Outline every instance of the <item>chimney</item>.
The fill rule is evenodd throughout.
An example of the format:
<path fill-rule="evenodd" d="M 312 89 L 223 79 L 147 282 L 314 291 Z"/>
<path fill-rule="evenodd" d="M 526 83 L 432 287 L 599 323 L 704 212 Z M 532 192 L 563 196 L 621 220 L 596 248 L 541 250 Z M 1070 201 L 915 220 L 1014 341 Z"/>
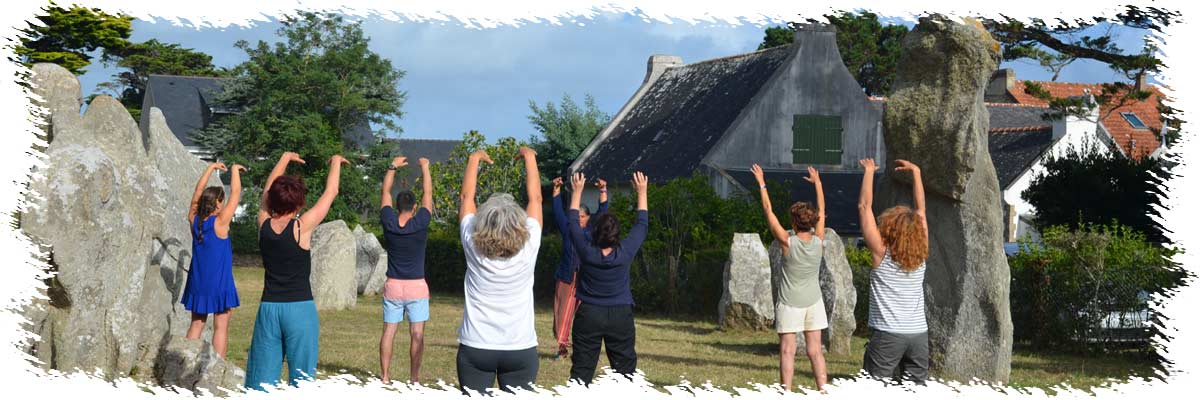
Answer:
<path fill-rule="evenodd" d="M 1010 103 L 1015 101 L 1009 93 L 1014 89 L 1015 83 L 1015 74 L 1012 68 L 1006 68 L 997 70 L 993 73 L 985 90 L 985 101 L 990 102 Z"/>
<path fill-rule="evenodd" d="M 1136 76 L 1134 91 L 1141 91 L 1146 89 L 1146 73 L 1147 72 L 1143 71 Z"/>
<path fill-rule="evenodd" d="M 670 55 L 652 55 L 647 62 L 647 73 L 643 82 L 643 84 L 647 84 L 657 79 L 668 68 L 683 65 L 682 57 Z"/>

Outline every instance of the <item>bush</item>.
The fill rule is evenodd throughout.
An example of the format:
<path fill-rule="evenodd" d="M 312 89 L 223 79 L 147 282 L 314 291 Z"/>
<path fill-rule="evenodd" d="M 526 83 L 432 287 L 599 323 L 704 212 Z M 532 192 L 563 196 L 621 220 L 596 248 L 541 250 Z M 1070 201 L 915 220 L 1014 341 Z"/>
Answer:
<path fill-rule="evenodd" d="M 259 250 L 258 241 L 259 229 L 254 218 L 240 218 L 233 221 L 230 225 L 229 237 L 231 238 L 232 251 L 237 254 L 250 255 L 259 255 Z"/>
<path fill-rule="evenodd" d="M 1042 231 L 1042 244 L 1036 244 L 1025 238 L 1021 242 L 1021 251 L 1009 259 L 1012 275 L 1010 297 L 1014 329 L 1014 339 L 1026 342 L 1036 349 L 1080 351 L 1111 350 L 1122 338 L 1113 334 L 1125 333 L 1144 349 L 1150 348 L 1148 341 L 1143 340 L 1153 333 L 1149 324 L 1142 328 L 1115 329 L 1114 325 L 1123 325 L 1130 316 L 1140 320 L 1139 313 L 1151 313 L 1146 304 L 1147 295 L 1166 293 L 1181 284 L 1184 274 L 1168 259 L 1175 251 L 1147 242 L 1144 234 L 1114 223 L 1110 225 L 1087 225 L 1073 231 L 1064 226 L 1054 226 Z M 1157 318 L 1151 314 L 1149 321 Z"/>
<path fill-rule="evenodd" d="M 856 322 L 855 335 L 863 336 L 867 336 L 869 332 L 867 325 L 867 320 L 869 309 L 869 295 L 870 273 L 872 266 L 872 258 L 870 250 L 864 247 L 853 247 L 847 246 L 845 250 L 852 274 L 852 281 L 855 288 L 857 297 L 854 312 Z"/>
<path fill-rule="evenodd" d="M 429 233 L 426 249 L 426 280 L 431 290 L 436 292 L 462 294 L 466 268 L 466 262 L 456 226 L 434 226 Z M 544 235 L 539 239 L 542 241 L 535 266 L 534 293 L 536 299 L 553 299 L 555 286 L 554 271 L 558 264 L 562 249 L 562 242 L 558 235 Z"/>

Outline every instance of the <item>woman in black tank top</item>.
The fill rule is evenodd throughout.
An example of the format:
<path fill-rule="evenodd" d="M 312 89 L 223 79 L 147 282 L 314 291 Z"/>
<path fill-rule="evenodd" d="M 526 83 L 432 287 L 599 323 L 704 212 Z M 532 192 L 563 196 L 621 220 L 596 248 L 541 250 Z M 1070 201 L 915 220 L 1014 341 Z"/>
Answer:
<path fill-rule="evenodd" d="M 307 190 L 302 180 L 293 176 L 282 176 L 290 162 L 305 163 L 296 153 L 286 152 L 280 158 L 268 177 L 258 215 L 260 251 L 264 268 L 264 288 L 255 323 L 246 369 L 246 388 L 264 390 L 263 385 L 275 385 L 280 380 L 283 361 L 287 361 L 289 383 L 295 386 L 297 379 L 315 377 L 319 342 L 319 323 L 310 284 L 311 266 L 310 245 L 313 230 L 324 218 L 337 194 L 341 166 L 349 163 L 339 155 L 331 156 L 329 172 L 324 192 L 313 207 L 301 214 Z"/>

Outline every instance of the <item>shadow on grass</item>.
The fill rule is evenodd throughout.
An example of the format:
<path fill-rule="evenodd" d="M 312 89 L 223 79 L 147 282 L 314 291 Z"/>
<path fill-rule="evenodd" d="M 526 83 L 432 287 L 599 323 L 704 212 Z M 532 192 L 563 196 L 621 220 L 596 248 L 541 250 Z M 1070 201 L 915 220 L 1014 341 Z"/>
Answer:
<path fill-rule="evenodd" d="M 749 363 L 730 361 L 726 360 L 724 361 L 710 360 L 687 357 L 683 357 L 650 353 L 643 353 L 639 352 L 638 358 L 656 362 L 682 364 L 686 365 L 726 367 L 759 370 L 775 370 L 775 367 L 766 367 Z"/>
<path fill-rule="evenodd" d="M 708 335 L 719 331 L 714 327 L 700 327 L 681 324 L 679 325 L 654 321 L 648 321 L 643 319 L 637 324 L 652 328 L 676 331 L 696 335 Z"/>
<path fill-rule="evenodd" d="M 362 380 L 367 380 L 376 378 L 373 372 L 365 369 L 343 365 L 338 363 L 318 362 L 317 369 L 327 375 L 348 374 L 352 375 Z"/>

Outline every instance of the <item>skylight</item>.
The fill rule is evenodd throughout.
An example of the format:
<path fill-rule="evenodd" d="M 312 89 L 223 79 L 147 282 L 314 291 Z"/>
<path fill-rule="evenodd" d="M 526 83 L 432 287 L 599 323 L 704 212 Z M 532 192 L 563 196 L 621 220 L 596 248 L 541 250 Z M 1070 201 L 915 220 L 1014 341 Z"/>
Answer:
<path fill-rule="evenodd" d="M 1131 112 L 1122 112 L 1121 115 L 1134 129 L 1148 129 L 1147 125 L 1135 114 Z"/>

